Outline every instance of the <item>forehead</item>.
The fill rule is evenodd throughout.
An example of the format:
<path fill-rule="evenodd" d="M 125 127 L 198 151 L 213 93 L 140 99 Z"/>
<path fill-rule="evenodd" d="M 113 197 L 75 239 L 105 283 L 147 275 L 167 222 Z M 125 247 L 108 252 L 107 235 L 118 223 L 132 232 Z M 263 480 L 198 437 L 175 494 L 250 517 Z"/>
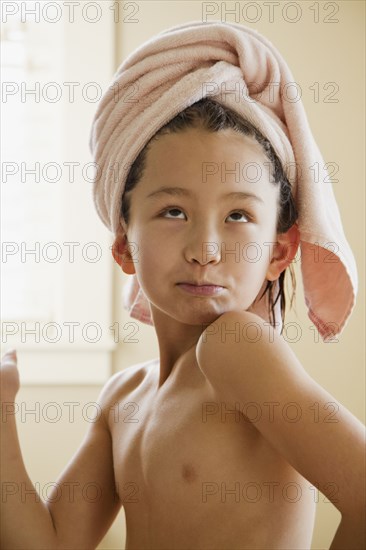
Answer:
<path fill-rule="evenodd" d="M 271 165 L 261 146 L 253 137 L 242 134 L 230 129 L 221 130 L 217 132 L 210 132 L 200 129 L 190 128 L 180 132 L 162 135 L 152 141 L 147 151 L 144 174 L 140 182 L 145 189 L 151 189 L 158 184 L 169 183 L 169 185 L 182 184 L 188 187 L 192 186 L 196 188 L 199 183 L 206 189 L 215 184 L 228 184 L 232 186 L 267 187 L 270 181 Z"/>
<path fill-rule="evenodd" d="M 229 128 L 215 132 L 210 132 L 200 128 L 188 128 L 178 132 L 160 135 L 150 143 L 148 155 L 150 160 L 154 158 L 159 159 L 164 155 L 165 157 L 169 151 L 169 158 L 164 159 L 169 162 L 169 164 L 178 162 L 183 155 L 203 161 L 209 157 L 213 157 L 224 160 L 230 159 L 237 162 L 241 162 L 245 159 L 250 158 L 257 158 L 263 162 L 267 158 L 260 144 L 253 137 L 242 134 Z"/>

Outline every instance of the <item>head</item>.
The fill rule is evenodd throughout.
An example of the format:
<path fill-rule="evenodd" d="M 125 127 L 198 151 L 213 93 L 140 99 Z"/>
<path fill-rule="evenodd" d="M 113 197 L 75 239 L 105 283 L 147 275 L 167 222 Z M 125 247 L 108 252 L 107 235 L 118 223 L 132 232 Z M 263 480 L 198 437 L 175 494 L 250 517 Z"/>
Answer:
<path fill-rule="evenodd" d="M 253 125 L 233 111 L 210 99 L 204 98 L 181 112 L 159 130 L 145 146 L 130 168 L 121 202 L 121 224 L 113 248 L 113 255 L 125 273 L 137 275 L 140 284 L 151 303 L 159 308 L 159 292 L 154 292 L 153 286 L 163 288 L 162 277 L 172 275 L 172 283 L 190 279 L 206 279 L 225 286 L 225 281 L 230 281 L 227 290 L 231 291 L 231 301 L 223 294 L 210 300 L 210 309 L 205 310 L 206 298 L 195 300 L 197 323 L 212 322 L 210 315 L 218 316 L 230 309 L 248 309 L 268 292 L 270 322 L 275 327 L 275 305 L 281 297 L 281 317 L 284 324 L 286 303 L 285 290 L 285 274 L 290 271 L 292 286 L 291 307 L 295 294 L 296 282 L 291 262 L 296 253 L 299 242 L 299 234 L 295 223 L 298 216 L 290 185 L 280 161 L 270 143 Z M 150 199 L 147 195 L 162 187 L 184 187 L 193 197 L 160 195 Z M 223 198 L 226 193 L 243 191 L 256 195 L 262 202 L 252 198 L 242 200 Z M 279 283 L 279 292 L 274 296 L 273 288 L 277 279 Z M 181 309 L 183 322 L 190 322 Z"/>

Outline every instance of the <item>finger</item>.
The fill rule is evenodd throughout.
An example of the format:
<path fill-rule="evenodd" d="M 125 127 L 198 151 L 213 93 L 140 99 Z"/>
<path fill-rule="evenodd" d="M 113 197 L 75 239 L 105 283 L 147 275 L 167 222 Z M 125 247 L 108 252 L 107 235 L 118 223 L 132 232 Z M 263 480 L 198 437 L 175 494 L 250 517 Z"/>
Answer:
<path fill-rule="evenodd" d="M 17 358 L 16 351 L 15 349 L 10 349 L 12 350 L 8 350 L 2 357 L 2 363 L 5 362 L 16 362 Z"/>

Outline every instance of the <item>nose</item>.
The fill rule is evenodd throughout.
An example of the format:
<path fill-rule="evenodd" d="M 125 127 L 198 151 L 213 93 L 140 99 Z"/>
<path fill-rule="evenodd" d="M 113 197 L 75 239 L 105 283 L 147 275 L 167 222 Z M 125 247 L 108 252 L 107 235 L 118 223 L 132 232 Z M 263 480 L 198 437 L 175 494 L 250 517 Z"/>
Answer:
<path fill-rule="evenodd" d="M 207 227 L 207 225 L 203 224 L 198 227 L 192 227 L 191 232 L 185 237 L 187 238 L 184 252 L 186 260 L 190 262 L 197 262 L 204 266 L 209 263 L 213 263 L 215 264 L 221 261 L 221 244 L 216 231 Z"/>

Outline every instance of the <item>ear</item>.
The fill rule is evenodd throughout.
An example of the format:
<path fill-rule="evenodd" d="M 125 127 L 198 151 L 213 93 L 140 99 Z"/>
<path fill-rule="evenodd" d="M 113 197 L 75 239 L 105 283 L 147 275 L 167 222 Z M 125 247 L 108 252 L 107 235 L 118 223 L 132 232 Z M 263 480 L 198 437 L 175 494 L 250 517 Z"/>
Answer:
<path fill-rule="evenodd" d="M 116 235 L 115 240 L 112 246 L 112 253 L 113 257 L 116 262 L 122 269 L 124 273 L 129 274 L 134 274 L 135 272 L 134 263 L 129 249 L 129 245 L 126 233 L 124 229 L 120 226 Z"/>
<path fill-rule="evenodd" d="M 266 276 L 267 280 L 274 281 L 278 279 L 281 273 L 285 270 L 295 257 L 300 241 L 300 235 L 297 224 L 296 222 L 287 232 L 277 234 L 277 241 L 274 247 L 272 259 L 267 271 L 267 275 Z"/>

